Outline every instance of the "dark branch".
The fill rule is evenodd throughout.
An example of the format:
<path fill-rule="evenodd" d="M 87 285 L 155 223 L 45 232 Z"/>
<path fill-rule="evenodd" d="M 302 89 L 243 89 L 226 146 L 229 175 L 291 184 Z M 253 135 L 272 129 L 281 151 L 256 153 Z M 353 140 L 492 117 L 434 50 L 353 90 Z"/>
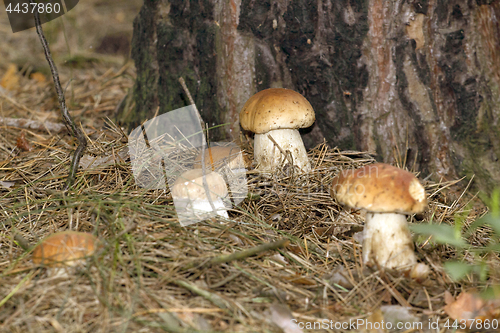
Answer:
<path fill-rule="evenodd" d="M 66 191 L 73 185 L 78 167 L 80 159 L 87 145 L 87 141 L 85 136 L 80 129 L 76 125 L 72 119 L 68 111 L 63 90 L 61 86 L 58 72 L 55 64 L 52 58 L 49 47 L 43 32 L 38 12 L 36 9 L 34 13 L 36 30 L 42 44 L 46 58 L 49 64 L 58 98 L 64 122 L 70 133 L 77 138 L 79 144 L 73 156 L 69 174 L 64 189 Z M 32 4 L 37 2 L 30 0 Z"/>

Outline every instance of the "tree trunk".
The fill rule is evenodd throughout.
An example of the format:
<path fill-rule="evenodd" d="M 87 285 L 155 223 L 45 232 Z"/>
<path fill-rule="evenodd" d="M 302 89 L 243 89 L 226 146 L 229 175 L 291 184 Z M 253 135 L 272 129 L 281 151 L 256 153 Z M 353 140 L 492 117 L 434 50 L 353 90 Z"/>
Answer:
<path fill-rule="evenodd" d="M 239 139 L 238 113 L 245 101 L 256 92 L 271 87 L 285 87 L 302 93 L 311 103 L 317 114 L 316 124 L 302 135 L 307 146 L 311 147 L 326 138 L 330 146 L 374 152 L 379 160 L 391 163 L 401 162 L 437 179 L 476 175 L 476 186 L 489 192 L 500 180 L 500 87 L 500 0 L 357 0 L 262 0 L 213 0 L 187 1 L 145 0 L 143 8 L 134 23 L 133 56 L 137 69 L 137 79 L 134 92 L 135 112 L 130 119 L 122 119 L 132 127 L 153 116 L 158 107 L 160 114 L 189 104 L 177 80 L 183 76 L 205 121 L 210 125 L 228 124 L 210 132 L 212 140 Z"/>

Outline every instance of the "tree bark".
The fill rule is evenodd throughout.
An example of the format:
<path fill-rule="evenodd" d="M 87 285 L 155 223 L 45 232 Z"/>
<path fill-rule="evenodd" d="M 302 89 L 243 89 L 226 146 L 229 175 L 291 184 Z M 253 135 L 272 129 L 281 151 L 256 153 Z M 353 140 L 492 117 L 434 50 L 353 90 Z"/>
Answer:
<path fill-rule="evenodd" d="M 316 112 L 317 120 L 313 127 L 303 132 L 304 143 L 310 147 L 326 139 L 330 146 L 375 152 L 379 161 L 404 164 L 436 179 L 475 175 L 476 187 L 489 192 L 500 182 L 500 25 L 500 0 L 287 0 L 211 0 L 187 1 L 145 0 L 143 8 L 134 23 L 133 56 L 137 69 L 137 78 L 134 91 L 135 113 L 123 121 L 132 127 L 153 116 L 158 107 L 161 113 L 187 105 L 187 101 L 177 80 L 180 75 L 184 77 L 205 121 L 210 125 L 228 124 L 210 132 L 212 140 L 239 139 L 238 113 L 245 101 L 256 92 L 271 87 L 286 87 L 300 92 L 310 101 Z"/>

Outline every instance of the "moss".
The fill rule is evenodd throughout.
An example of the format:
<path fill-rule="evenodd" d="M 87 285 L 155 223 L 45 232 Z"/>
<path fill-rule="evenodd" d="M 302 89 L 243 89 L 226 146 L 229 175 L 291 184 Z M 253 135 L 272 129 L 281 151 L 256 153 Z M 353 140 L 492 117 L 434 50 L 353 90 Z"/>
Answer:
<path fill-rule="evenodd" d="M 494 32 L 481 30 L 483 26 L 477 23 L 470 14 L 475 12 L 463 6 L 442 2 L 435 8 L 440 22 L 451 21 L 456 30 L 442 35 L 444 39 L 438 64 L 445 78 L 440 83 L 440 88 L 445 101 L 456 106 L 453 121 L 450 127 L 450 134 L 456 151 L 452 154 L 455 167 L 458 175 L 464 175 L 471 179 L 474 175 L 473 189 L 491 192 L 494 186 L 500 179 L 499 165 L 498 161 L 500 152 L 500 133 L 495 122 L 495 115 L 498 111 L 498 87 L 495 87 L 495 80 L 490 77 L 489 71 L 494 71 L 484 50 L 488 49 L 484 42 L 484 35 L 490 33 L 494 36 Z"/>
<path fill-rule="evenodd" d="M 190 92 L 205 122 L 218 124 L 223 120 L 216 97 L 216 78 L 215 71 L 216 67 L 214 47 L 215 29 L 212 20 L 212 5 L 206 1 L 191 1 L 188 6 L 184 1 L 170 1 L 169 16 L 161 19 L 157 17 L 157 12 L 167 12 L 162 1 L 146 1 L 134 23 L 134 34 L 132 44 L 132 54 L 137 70 L 137 76 L 134 88 L 135 111 L 123 116 L 118 122 L 132 129 L 146 119 L 151 119 L 159 106 L 159 114 L 174 110 L 190 104 L 179 82 L 179 77 L 183 77 Z M 211 131 L 211 140 L 217 140 L 222 137 L 220 129 Z"/>
<path fill-rule="evenodd" d="M 160 114 L 186 106 L 190 103 L 178 80 L 183 77 L 201 115 L 205 122 L 209 124 L 218 124 L 222 122 L 222 117 L 216 97 L 216 77 L 215 72 L 216 66 L 214 53 L 215 41 L 215 34 L 214 27 L 209 24 L 200 26 L 198 30 L 191 33 L 189 31 L 168 25 L 161 24 L 157 27 L 158 45 L 157 49 L 159 70 L 158 95 L 160 110 Z M 222 135 L 221 131 L 217 129 L 209 132 L 212 140 L 220 140 Z"/>
<path fill-rule="evenodd" d="M 146 1 L 140 12 L 134 21 L 134 33 L 132 41 L 132 55 L 137 71 L 137 75 L 133 93 L 134 94 L 135 108 L 134 112 L 130 112 L 122 115 L 117 115 L 119 124 L 124 126 L 131 130 L 139 125 L 143 121 L 153 116 L 158 104 L 157 93 L 157 87 L 158 75 L 155 56 L 154 50 L 155 28 L 151 18 L 155 16 L 156 8 L 153 1 Z"/>
<path fill-rule="evenodd" d="M 463 147 L 459 154 L 455 154 L 454 164 L 456 169 L 460 175 L 465 175 L 469 179 L 475 178 L 472 189 L 477 191 L 479 190 L 489 194 L 498 183 L 500 176 L 499 164 L 500 154 L 499 148 L 500 132 L 498 128 L 494 126 L 491 118 L 486 111 L 486 114 L 479 126 L 471 129 L 467 131 L 467 135 L 455 143 Z"/>
<path fill-rule="evenodd" d="M 216 60 L 215 43 L 216 31 L 218 27 L 214 24 L 207 23 L 197 31 L 196 40 L 196 49 L 199 56 L 197 60 L 198 73 L 203 73 L 203 76 L 198 78 L 199 82 L 195 83 L 198 87 L 197 94 L 199 97 L 196 101 L 201 114 L 206 123 L 208 123 L 210 127 L 216 124 L 222 124 L 225 119 L 222 108 L 219 104 L 217 97 L 217 78 L 216 71 L 217 67 Z M 218 128 L 209 132 L 210 140 L 228 140 L 225 136 L 225 132 L 223 128 Z"/>

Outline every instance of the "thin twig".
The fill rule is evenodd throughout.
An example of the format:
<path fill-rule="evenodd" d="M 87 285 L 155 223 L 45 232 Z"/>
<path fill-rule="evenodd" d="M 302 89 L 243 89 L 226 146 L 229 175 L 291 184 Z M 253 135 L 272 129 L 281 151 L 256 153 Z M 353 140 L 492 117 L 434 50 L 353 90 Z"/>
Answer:
<path fill-rule="evenodd" d="M 274 250 L 283 247 L 287 246 L 290 240 L 284 239 L 278 241 L 270 243 L 266 243 L 249 249 L 227 255 L 223 255 L 212 258 L 200 264 L 198 260 L 192 262 L 184 265 L 183 269 L 188 270 L 196 267 L 200 268 L 204 266 L 216 265 L 226 263 L 237 260 L 242 260 L 251 256 L 265 252 L 269 250 Z"/>
<path fill-rule="evenodd" d="M 212 293 L 206 290 L 201 288 L 190 282 L 182 280 L 176 279 L 171 279 L 170 281 L 175 284 L 188 290 L 206 299 L 218 307 L 222 309 L 230 309 L 231 307 L 229 303 L 219 295 Z"/>
<path fill-rule="evenodd" d="M 278 241 L 270 243 L 266 243 L 243 251 L 233 253 L 229 255 L 222 255 L 214 258 L 209 261 L 208 264 L 218 264 L 227 263 L 234 260 L 241 260 L 260 253 L 265 252 L 269 250 L 272 250 L 286 246 L 290 241 L 287 239 L 283 239 Z"/>
<path fill-rule="evenodd" d="M 41 42 L 43 49 L 50 68 L 58 98 L 61 109 L 63 119 L 68 130 L 78 140 L 79 144 L 73 156 L 68 177 L 63 191 L 67 190 L 73 185 L 78 167 L 80 159 L 87 145 L 87 141 L 84 135 L 72 119 L 68 111 L 63 90 L 61 86 L 58 72 L 55 64 L 52 58 L 50 50 L 42 29 L 38 12 L 36 9 L 34 13 L 36 30 Z M 34 4 L 37 2 L 30 0 L 30 3 Z"/>

